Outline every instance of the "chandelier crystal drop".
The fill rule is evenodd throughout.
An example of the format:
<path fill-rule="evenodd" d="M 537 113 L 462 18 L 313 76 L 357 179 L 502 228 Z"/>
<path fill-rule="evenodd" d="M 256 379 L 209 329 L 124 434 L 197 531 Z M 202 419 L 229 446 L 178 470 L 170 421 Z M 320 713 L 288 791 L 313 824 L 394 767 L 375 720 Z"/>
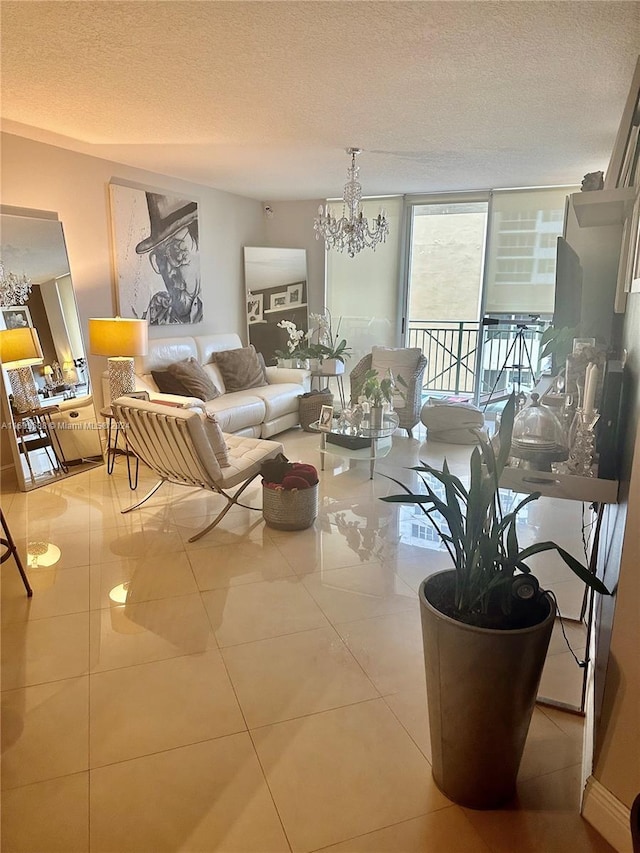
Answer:
<path fill-rule="evenodd" d="M 356 157 L 362 150 L 357 148 L 347 148 L 347 152 L 351 157 L 351 164 L 347 171 L 348 179 L 344 187 L 343 200 L 343 209 L 341 218 L 336 218 L 328 205 L 319 207 L 318 215 L 313 222 L 317 240 L 323 236 L 327 248 L 333 248 L 341 252 L 346 250 L 349 256 L 353 257 L 364 248 L 374 248 L 380 243 L 385 241 L 389 233 L 389 223 L 383 210 L 370 222 L 363 215 L 360 205 L 362 194 L 362 187 L 358 180 L 359 168 L 356 164 Z"/>
<path fill-rule="evenodd" d="M 25 304 L 29 296 L 31 290 L 32 284 L 29 278 L 24 274 L 20 276 L 12 272 L 5 272 L 4 262 L 0 258 L 0 308 L 3 308 Z"/>

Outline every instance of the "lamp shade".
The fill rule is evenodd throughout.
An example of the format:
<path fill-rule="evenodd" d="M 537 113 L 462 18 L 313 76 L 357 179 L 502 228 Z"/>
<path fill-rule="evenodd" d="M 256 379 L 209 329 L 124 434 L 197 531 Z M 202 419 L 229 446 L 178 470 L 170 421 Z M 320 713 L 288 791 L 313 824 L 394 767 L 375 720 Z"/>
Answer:
<path fill-rule="evenodd" d="M 93 355 L 112 356 L 141 356 L 147 354 L 148 338 L 148 326 L 146 321 L 141 320 L 115 317 L 117 318 L 97 318 L 89 319 L 89 333 L 90 349 Z"/>
<path fill-rule="evenodd" d="M 6 368 L 16 368 L 25 367 L 42 362 L 43 355 L 37 332 L 34 328 L 28 327 L 0 331 L 0 361 Z"/>
<path fill-rule="evenodd" d="M 52 376 L 53 374 L 53 370 L 51 366 L 52 365 L 45 365 L 43 369 L 43 372 L 45 376 Z"/>

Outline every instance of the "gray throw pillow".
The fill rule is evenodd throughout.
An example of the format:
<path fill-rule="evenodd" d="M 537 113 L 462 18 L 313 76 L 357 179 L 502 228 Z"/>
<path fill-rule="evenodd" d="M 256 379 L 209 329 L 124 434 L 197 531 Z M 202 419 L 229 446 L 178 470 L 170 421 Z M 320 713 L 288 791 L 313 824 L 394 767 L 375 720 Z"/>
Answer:
<path fill-rule="evenodd" d="M 169 365 L 167 370 L 176 380 L 182 384 L 188 396 L 196 397 L 204 401 L 212 400 L 220 396 L 220 393 L 212 381 L 208 376 L 200 364 L 192 356 L 182 361 Z"/>
<path fill-rule="evenodd" d="M 167 370 L 163 371 L 157 370 L 152 370 L 151 372 L 154 380 L 160 392 L 170 394 L 188 396 L 187 390 L 179 380 Z"/>
<path fill-rule="evenodd" d="M 223 378 L 227 392 L 239 391 L 251 388 L 264 386 L 268 384 L 263 366 L 254 345 L 242 348 L 222 351 L 214 353 L 212 359 L 219 368 Z"/>

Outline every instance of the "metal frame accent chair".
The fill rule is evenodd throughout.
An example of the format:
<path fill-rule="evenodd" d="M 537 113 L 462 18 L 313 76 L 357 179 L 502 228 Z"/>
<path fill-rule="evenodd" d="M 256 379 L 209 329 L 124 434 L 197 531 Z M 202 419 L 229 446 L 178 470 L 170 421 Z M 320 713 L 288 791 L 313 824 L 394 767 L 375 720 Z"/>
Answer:
<path fill-rule="evenodd" d="M 399 418 L 399 428 L 405 429 L 411 438 L 414 426 L 419 422 L 422 403 L 422 385 L 423 375 L 427 365 L 427 359 L 422 355 L 417 358 L 416 366 L 410 375 L 404 375 L 404 372 L 400 372 L 408 388 L 401 387 L 405 395 L 404 406 L 394 408 Z M 369 353 L 360 360 L 350 373 L 350 396 L 352 405 L 356 403 L 361 392 L 366 372 L 372 368 L 373 354 Z"/>
<path fill-rule="evenodd" d="M 125 429 L 128 448 L 160 478 L 150 491 L 138 502 L 122 511 L 126 513 L 141 506 L 166 482 L 209 490 L 225 497 L 228 503 L 210 524 L 190 538 L 190 542 L 196 541 L 214 528 L 234 505 L 257 509 L 238 502 L 238 498 L 259 474 L 263 462 L 274 457 L 283 450 L 282 444 L 273 441 L 220 433 L 227 447 L 229 465 L 221 467 L 205 427 L 206 417 L 200 409 L 182 409 L 121 396 L 112 405 L 112 410 L 121 427 Z M 234 494 L 227 491 L 239 485 Z"/>

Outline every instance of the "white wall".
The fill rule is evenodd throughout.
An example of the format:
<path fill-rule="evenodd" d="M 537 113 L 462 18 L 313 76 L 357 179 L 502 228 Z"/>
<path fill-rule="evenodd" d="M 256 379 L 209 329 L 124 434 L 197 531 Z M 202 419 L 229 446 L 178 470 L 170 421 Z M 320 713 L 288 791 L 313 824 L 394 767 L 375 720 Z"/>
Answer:
<path fill-rule="evenodd" d="M 63 225 L 85 341 L 88 317 L 115 315 L 116 307 L 114 273 L 111 260 L 108 185 L 112 179 L 183 195 L 198 201 L 202 288 L 205 320 L 196 326 L 169 326 L 152 328 L 149 335 L 154 338 L 189 333 L 236 332 L 246 340 L 243 258 L 243 245 L 265 245 L 263 208 L 260 202 L 184 181 L 59 148 L 8 134 L 1 135 L 2 204 L 23 208 L 56 211 Z M 100 373 L 107 367 L 104 358 L 89 357 L 95 395 L 100 393 Z"/>
<path fill-rule="evenodd" d="M 265 242 L 256 245 L 272 247 L 307 249 L 308 301 L 310 313 L 320 313 L 324 306 L 325 258 L 326 251 L 324 241 L 315 239 L 314 222 L 321 200 L 268 203 L 274 215 L 265 219 Z"/>

